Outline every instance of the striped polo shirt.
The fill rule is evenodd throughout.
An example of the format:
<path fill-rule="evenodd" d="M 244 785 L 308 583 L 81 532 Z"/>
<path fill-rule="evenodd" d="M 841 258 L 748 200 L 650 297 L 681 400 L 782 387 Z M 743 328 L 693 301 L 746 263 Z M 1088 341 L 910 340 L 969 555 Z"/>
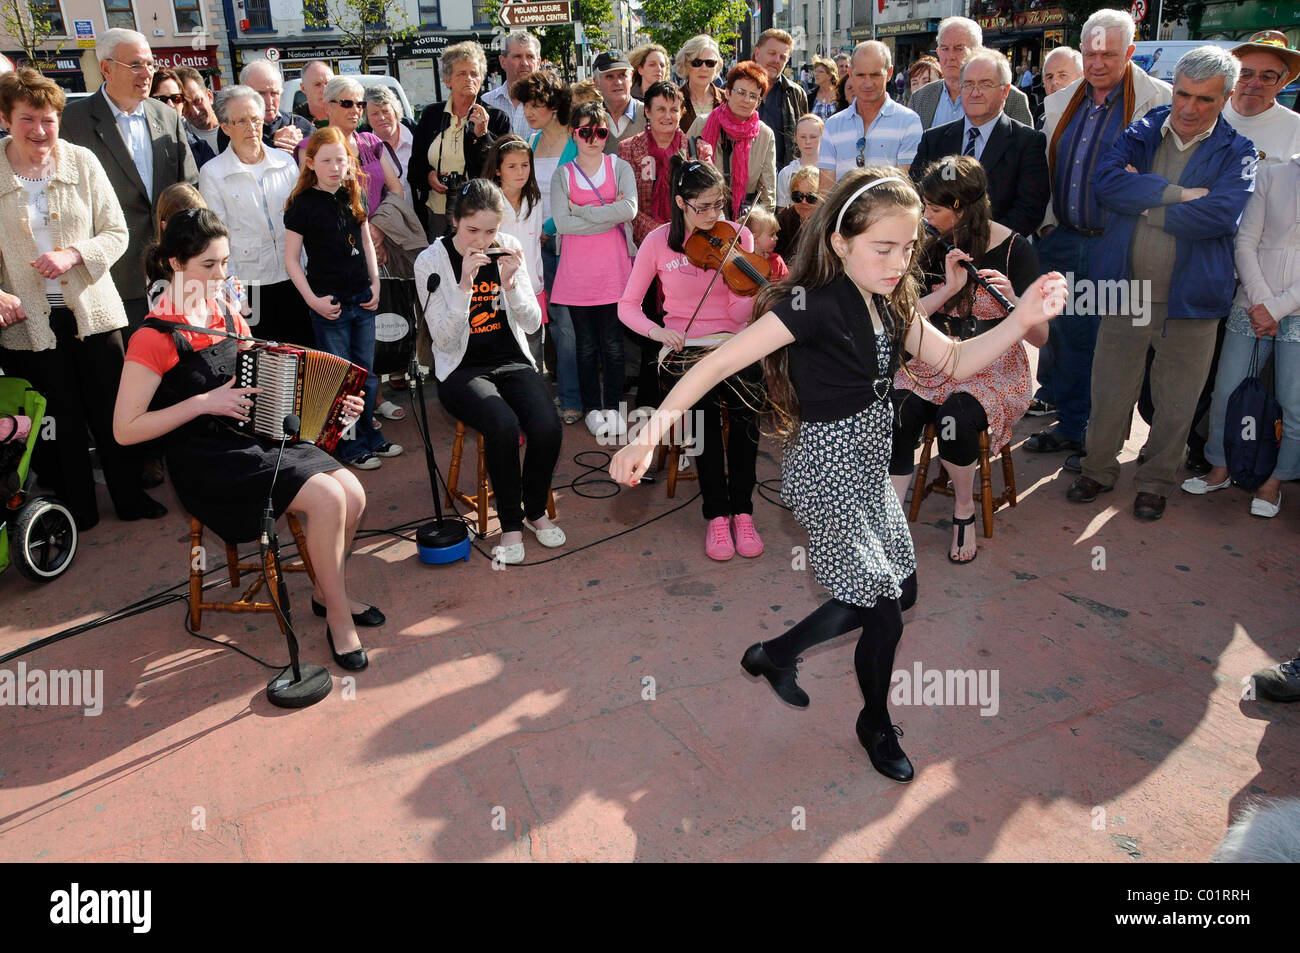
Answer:
<path fill-rule="evenodd" d="M 835 171 L 837 180 L 859 166 L 858 157 L 862 155 L 864 165 L 910 165 L 916 156 L 923 130 L 919 115 L 886 96 L 884 104 L 864 135 L 862 119 L 856 108 L 856 101 L 826 121 L 819 151 L 818 168 Z"/>

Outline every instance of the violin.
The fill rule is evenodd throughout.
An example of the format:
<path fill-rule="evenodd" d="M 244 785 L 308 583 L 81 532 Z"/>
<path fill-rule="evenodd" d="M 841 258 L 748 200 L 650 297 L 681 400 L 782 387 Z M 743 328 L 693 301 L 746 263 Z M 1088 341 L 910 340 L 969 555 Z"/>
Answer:
<path fill-rule="evenodd" d="M 709 231 L 696 231 L 685 240 L 684 249 L 690 263 L 697 268 L 710 271 L 719 271 L 724 281 L 734 293 L 744 296 L 754 296 L 761 287 L 769 284 L 771 265 L 764 256 L 742 249 L 736 239 L 738 232 L 737 226 L 720 219 Z"/>

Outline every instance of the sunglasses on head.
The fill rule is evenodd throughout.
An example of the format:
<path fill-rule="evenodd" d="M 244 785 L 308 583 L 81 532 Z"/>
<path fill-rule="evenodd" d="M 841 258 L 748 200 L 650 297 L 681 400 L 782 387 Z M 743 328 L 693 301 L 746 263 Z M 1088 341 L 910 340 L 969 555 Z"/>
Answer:
<path fill-rule="evenodd" d="M 602 127 L 584 126 L 576 130 L 576 134 L 585 141 L 590 142 L 594 139 L 601 141 L 605 141 L 609 134 L 608 128 Z"/>
<path fill-rule="evenodd" d="M 339 99 L 337 100 L 331 100 L 331 102 L 347 110 L 364 107 L 364 100 Z"/>
<path fill-rule="evenodd" d="M 792 202 L 795 203 L 807 202 L 809 204 L 816 204 L 819 200 L 819 196 L 817 192 L 809 192 L 805 193 L 797 190 L 792 190 L 791 193 Z"/>
<path fill-rule="evenodd" d="M 692 60 L 690 64 L 693 68 L 697 68 L 704 67 L 713 68 L 718 65 L 718 61 L 714 59 L 708 59 L 698 58 Z"/>
<path fill-rule="evenodd" d="M 156 94 L 151 98 L 169 105 L 176 105 L 185 102 L 185 96 L 182 94 Z"/>

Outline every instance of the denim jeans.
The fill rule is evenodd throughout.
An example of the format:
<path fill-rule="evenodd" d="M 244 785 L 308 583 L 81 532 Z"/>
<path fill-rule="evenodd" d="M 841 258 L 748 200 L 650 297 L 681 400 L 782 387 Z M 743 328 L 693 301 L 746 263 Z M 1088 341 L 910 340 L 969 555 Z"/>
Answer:
<path fill-rule="evenodd" d="M 1274 358 L 1275 396 L 1283 408 L 1283 433 L 1273 478 L 1284 481 L 1300 478 L 1300 343 L 1276 341 L 1270 335 L 1259 339 L 1258 366 L 1262 368 L 1271 352 Z M 1205 446 L 1205 458 L 1214 466 L 1226 466 L 1224 439 L 1227 400 L 1248 374 L 1256 339 L 1229 329 L 1224 335 L 1210 412 L 1209 438 Z"/>
<path fill-rule="evenodd" d="M 1058 407 L 1056 430 L 1058 438 L 1083 441 L 1091 408 L 1091 391 L 1092 361 L 1101 320 L 1094 306 L 1092 315 L 1076 315 L 1073 310 L 1074 298 L 1073 294 L 1063 314 L 1051 320 L 1049 328 L 1048 372 L 1050 384 L 1040 379 Z M 1046 272 L 1055 270 L 1067 275 L 1073 292 L 1077 282 L 1091 279 L 1089 264 L 1091 250 L 1101 238 L 1089 238 L 1066 226 L 1059 226 L 1036 244 L 1041 271 Z"/>
<path fill-rule="evenodd" d="M 548 300 L 548 332 L 555 346 L 557 365 L 556 370 L 557 388 L 561 409 L 580 409 L 582 401 L 579 386 L 576 339 L 571 315 L 567 306 L 552 302 Z M 558 260 L 554 252 L 555 238 L 541 246 L 545 288 L 549 296 L 553 286 Z"/>
<path fill-rule="evenodd" d="M 595 409 L 604 410 L 616 409 L 622 397 L 625 375 L 623 337 L 623 325 L 618 317 L 617 302 L 605 305 L 587 306 L 571 305 L 569 310 L 573 320 L 577 346 L 578 374 L 583 414 Z M 601 375 L 603 365 L 603 397 Z"/>
<path fill-rule="evenodd" d="M 312 311 L 312 322 L 317 346 L 322 350 L 348 360 L 369 370 L 374 364 L 376 311 L 363 309 L 360 305 L 369 300 L 372 294 L 368 288 L 358 294 L 338 296 L 341 309 L 339 316 L 331 321 Z M 379 383 L 376 375 L 370 372 L 365 385 L 365 410 L 354 426 L 355 438 L 341 441 L 337 451 L 340 458 L 347 462 L 352 462 L 384 446 L 385 441 L 372 424 Z"/>

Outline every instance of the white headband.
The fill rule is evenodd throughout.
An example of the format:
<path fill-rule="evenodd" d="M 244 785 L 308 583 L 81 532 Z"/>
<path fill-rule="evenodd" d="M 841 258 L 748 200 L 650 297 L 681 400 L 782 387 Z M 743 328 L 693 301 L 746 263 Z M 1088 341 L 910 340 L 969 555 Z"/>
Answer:
<path fill-rule="evenodd" d="M 902 182 L 906 184 L 906 180 L 899 177 L 891 176 L 877 178 L 860 187 L 842 207 L 837 219 L 835 231 L 840 232 L 844 216 L 849 207 L 863 194 L 870 189 L 880 184 L 893 181 Z"/>

